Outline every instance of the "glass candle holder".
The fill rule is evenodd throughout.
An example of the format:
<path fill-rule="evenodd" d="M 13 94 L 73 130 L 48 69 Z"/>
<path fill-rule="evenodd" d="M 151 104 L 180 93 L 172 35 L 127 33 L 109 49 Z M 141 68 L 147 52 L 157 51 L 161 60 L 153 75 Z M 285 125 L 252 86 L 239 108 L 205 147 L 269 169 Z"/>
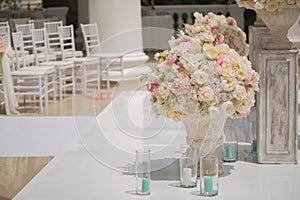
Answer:
<path fill-rule="evenodd" d="M 200 158 L 200 195 L 203 196 L 214 196 L 218 195 L 218 157 L 216 156 L 211 155 L 209 156 L 205 156 Z"/>
<path fill-rule="evenodd" d="M 180 146 L 180 158 L 179 156 L 180 163 L 180 186 L 182 187 L 189 188 L 196 187 L 197 185 L 197 154 L 195 150 L 191 149 L 188 145 L 184 144 Z"/>
<path fill-rule="evenodd" d="M 224 132 L 223 151 L 223 161 L 226 162 L 233 162 L 237 161 L 238 157 L 238 144 L 237 129 L 232 126 L 225 126 L 224 128 Z"/>
<path fill-rule="evenodd" d="M 148 195 L 151 193 L 150 182 L 151 178 L 150 177 L 150 150 L 137 150 L 136 153 L 136 193 L 139 195 Z"/>

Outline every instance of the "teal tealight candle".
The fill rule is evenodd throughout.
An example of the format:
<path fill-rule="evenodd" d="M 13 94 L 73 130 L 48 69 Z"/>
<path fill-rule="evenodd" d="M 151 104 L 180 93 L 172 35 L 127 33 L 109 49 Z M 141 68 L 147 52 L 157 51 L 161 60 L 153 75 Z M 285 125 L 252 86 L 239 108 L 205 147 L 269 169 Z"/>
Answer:
<path fill-rule="evenodd" d="M 226 155 L 227 159 L 233 159 L 233 150 L 231 145 L 230 145 L 226 147 Z"/>
<path fill-rule="evenodd" d="M 211 176 L 204 176 L 204 192 L 207 193 L 211 193 L 213 190 L 213 177 Z"/>
<path fill-rule="evenodd" d="M 143 179 L 142 182 L 142 193 L 146 193 L 149 192 L 150 180 L 148 179 Z"/>
<path fill-rule="evenodd" d="M 258 141 L 254 140 L 252 142 L 252 152 L 257 152 L 257 142 Z"/>

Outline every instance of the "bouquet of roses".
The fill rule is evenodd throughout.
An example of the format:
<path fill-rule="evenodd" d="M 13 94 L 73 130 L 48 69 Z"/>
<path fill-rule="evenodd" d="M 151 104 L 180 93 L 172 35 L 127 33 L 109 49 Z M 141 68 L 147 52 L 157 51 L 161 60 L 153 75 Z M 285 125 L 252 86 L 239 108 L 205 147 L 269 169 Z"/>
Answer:
<path fill-rule="evenodd" d="M 226 17 L 223 15 L 217 15 L 211 12 L 204 16 L 196 11 L 194 14 L 195 20 L 194 25 L 186 24 L 183 30 L 185 34 L 191 37 L 198 38 L 204 42 L 218 44 L 223 43 L 227 44 L 231 48 L 238 52 L 242 56 L 248 56 L 249 50 L 249 46 L 246 42 L 246 34 L 238 27 L 236 22 L 234 18 L 230 17 Z"/>
<path fill-rule="evenodd" d="M 186 27 L 180 33 L 176 40 L 173 36 L 169 42 L 171 49 L 155 54 L 155 58 L 158 63 L 155 67 L 153 72 L 142 77 L 145 80 L 148 91 L 152 94 L 151 100 L 153 112 L 158 115 L 163 115 L 168 118 L 176 120 L 181 120 L 185 117 L 193 117 L 197 118 L 208 115 L 210 107 L 219 107 L 226 102 L 231 102 L 231 106 L 228 108 L 228 112 L 232 118 L 236 118 L 243 117 L 249 114 L 251 109 L 255 102 L 255 91 L 259 90 L 258 85 L 259 75 L 252 69 L 251 64 L 246 56 L 242 56 L 238 53 L 222 40 L 218 40 L 218 37 L 212 37 L 208 32 L 213 32 L 210 25 L 202 28 L 194 34 L 187 34 Z M 228 37 L 225 32 L 224 38 Z M 203 18 L 210 18 L 206 16 Z"/>
<path fill-rule="evenodd" d="M 275 11 L 279 9 L 279 8 L 292 7 L 296 7 L 294 6 L 300 7 L 300 0 L 236 0 L 237 3 L 241 6 L 245 7 L 249 9 L 259 9 L 257 10 L 265 9 L 268 11 Z"/>

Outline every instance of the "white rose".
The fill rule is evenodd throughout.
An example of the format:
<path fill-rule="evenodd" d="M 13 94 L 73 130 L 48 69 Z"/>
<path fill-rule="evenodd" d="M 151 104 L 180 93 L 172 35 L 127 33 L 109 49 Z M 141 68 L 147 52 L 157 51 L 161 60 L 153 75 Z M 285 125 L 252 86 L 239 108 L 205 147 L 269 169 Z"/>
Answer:
<path fill-rule="evenodd" d="M 203 52 L 206 57 L 211 60 L 216 60 L 218 56 L 218 50 L 211 44 L 209 44 L 205 43 L 203 47 Z"/>
<path fill-rule="evenodd" d="M 228 45 L 223 43 L 222 44 L 216 45 L 216 47 L 218 50 L 219 54 L 228 54 L 228 53 L 230 49 Z"/>
<path fill-rule="evenodd" d="M 199 38 L 201 40 L 208 42 L 213 42 L 215 40 L 214 37 L 210 31 L 206 31 L 202 32 L 202 33 Z"/>
<path fill-rule="evenodd" d="M 201 85 L 205 84 L 208 80 L 208 76 L 205 72 L 198 70 L 193 73 L 191 79 L 192 77 L 192 81 L 196 82 L 196 83 Z"/>
<path fill-rule="evenodd" d="M 237 85 L 235 91 L 233 93 L 233 97 L 239 100 L 246 99 L 247 99 L 248 96 L 245 88 L 239 85 Z"/>
<path fill-rule="evenodd" d="M 202 87 L 198 90 L 197 94 L 198 92 L 198 99 L 201 101 L 208 101 L 208 102 L 213 100 L 214 98 L 214 92 L 212 88 L 208 86 L 204 86 L 206 87 Z"/>
<path fill-rule="evenodd" d="M 229 92 L 235 89 L 235 88 L 237 84 L 237 82 L 235 78 L 229 77 L 225 77 L 227 78 L 222 78 L 221 83 L 221 88 L 225 91 Z"/>

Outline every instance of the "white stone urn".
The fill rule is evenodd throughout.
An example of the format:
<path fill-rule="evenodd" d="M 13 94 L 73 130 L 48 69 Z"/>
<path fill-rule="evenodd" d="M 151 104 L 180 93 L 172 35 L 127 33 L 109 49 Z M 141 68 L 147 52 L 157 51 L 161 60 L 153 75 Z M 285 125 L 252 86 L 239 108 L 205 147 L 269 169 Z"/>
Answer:
<path fill-rule="evenodd" d="M 265 9 L 257 9 L 255 10 L 259 15 L 265 23 L 270 30 L 271 35 L 270 37 L 265 43 L 263 47 L 264 49 L 281 50 L 292 49 L 293 45 L 293 43 L 289 41 L 288 37 L 287 39 L 287 34 L 290 27 L 294 24 L 298 17 L 300 13 L 300 9 L 299 7 L 295 5 L 296 6 L 288 6 L 283 8 L 279 8 L 275 11 L 268 11 Z"/>

